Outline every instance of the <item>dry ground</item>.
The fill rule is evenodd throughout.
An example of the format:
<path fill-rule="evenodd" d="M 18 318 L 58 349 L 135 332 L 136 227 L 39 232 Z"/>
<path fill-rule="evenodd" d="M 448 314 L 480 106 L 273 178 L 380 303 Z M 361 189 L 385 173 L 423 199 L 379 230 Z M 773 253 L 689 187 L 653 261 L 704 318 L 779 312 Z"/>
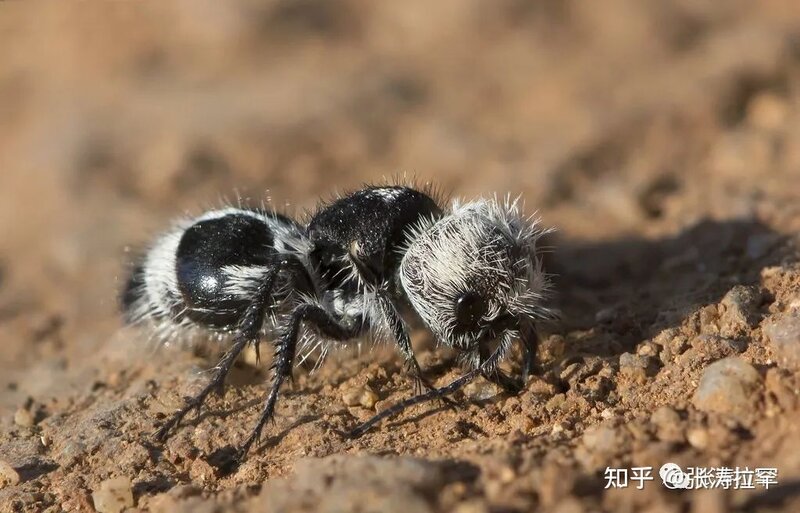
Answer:
<path fill-rule="evenodd" d="M 292 2 L 1 3 L 0 25 L 0 512 L 119 510 L 98 504 L 110 484 L 118 483 L 136 511 L 172 512 L 371 511 L 515 512 L 528 510 L 647 512 L 798 511 L 800 474 L 800 254 L 800 14 L 794 0 L 728 1 L 681 0 L 398 2 L 296 0 Z M 172 218 L 238 196 L 294 209 L 313 208 L 319 197 L 403 172 L 440 184 L 460 196 L 513 192 L 559 230 L 547 268 L 556 275 L 562 320 L 543 327 L 542 370 L 519 397 L 507 397 L 478 382 L 456 397 L 463 407 L 456 412 L 423 405 L 351 442 L 336 433 L 412 392 L 392 350 L 341 355 L 313 375 L 299 367 L 258 450 L 234 473 L 223 472 L 230 451 L 253 425 L 265 387 L 265 366 L 242 361 L 224 395 L 162 447 L 147 438 L 161 419 L 202 383 L 215 348 L 152 348 L 145 333 L 121 328 L 115 301 L 129 258 L 126 246 L 140 247 Z M 782 487 L 770 490 L 673 491 L 662 487 L 656 470 L 668 460 L 687 466 L 776 467 Z M 655 479 L 643 489 L 604 490 L 605 467 L 653 466 Z M 415 335 L 423 364 L 439 384 L 456 376 L 449 354 L 433 350 L 423 330 Z M 346 405 L 367 386 L 379 396 L 372 408 Z"/>

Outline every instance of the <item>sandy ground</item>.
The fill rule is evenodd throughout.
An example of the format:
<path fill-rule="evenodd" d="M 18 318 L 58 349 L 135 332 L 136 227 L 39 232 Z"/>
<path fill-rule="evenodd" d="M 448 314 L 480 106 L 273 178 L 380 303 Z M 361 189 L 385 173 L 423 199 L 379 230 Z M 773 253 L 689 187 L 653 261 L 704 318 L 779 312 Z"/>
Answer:
<path fill-rule="evenodd" d="M 375 2 L 298 0 L 282 2 L 1 3 L 0 18 L 0 511 L 270 512 L 274 511 L 647 512 L 799 511 L 800 507 L 800 184 L 800 14 L 794 1 L 565 1 Z M 145 333 L 121 327 L 116 300 L 132 253 L 176 217 L 240 197 L 301 213 L 332 193 L 401 173 L 438 184 L 459 196 L 517 193 L 558 232 L 547 266 L 556 279 L 561 320 L 542 327 L 541 371 L 516 398 L 479 381 L 454 397 L 463 406 L 455 412 L 429 404 L 414 408 L 354 441 L 337 433 L 412 392 L 412 384 L 391 349 L 339 355 L 314 374 L 298 367 L 257 450 L 235 473 L 224 471 L 231 452 L 255 423 L 268 375 L 250 354 L 235 370 L 224 394 L 162 446 L 150 441 L 155 427 L 203 382 L 220 349 L 213 345 L 155 348 Z M 779 485 L 752 489 L 667 490 L 657 472 L 667 461 L 691 467 L 777 468 Z M 422 363 L 440 385 L 459 375 L 451 359 L 420 330 L 414 334 Z M 654 481 L 606 490 L 605 467 L 629 468 L 652 466 Z M 379 400 L 364 407 L 355 400 L 368 386 Z"/>

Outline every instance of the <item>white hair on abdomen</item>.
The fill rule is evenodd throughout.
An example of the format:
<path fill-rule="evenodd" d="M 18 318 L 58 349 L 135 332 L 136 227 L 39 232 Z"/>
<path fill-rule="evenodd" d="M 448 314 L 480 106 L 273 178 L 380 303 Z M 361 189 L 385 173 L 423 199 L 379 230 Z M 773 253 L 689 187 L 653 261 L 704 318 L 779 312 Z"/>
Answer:
<path fill-rule="evenodd" d="M 141 284 L 132 291 L 136 298 L 127 310 L 127 317 L 132 324 L 152 323 L 154 337 L 166 341 L 193 330 L 205 331 L 181 316 L 186 308 L 178 283 L 176 257 L 183 234 L 193 225 L 199 222 L 220 219 L 229 215 L 239 215 L 251 217 L 262 221 L 273 234 L 274 248 L 278 254 L 290 254 L 299 258 L 304 265 L 308 266 L 309 243 L 300 227 L 270 212 L 233 207 L 226 207 L 206 212 L 197 217 L 185 217 L 174 222 L 169 229 L 152 243 L 141 261 Z M 268 270 L 266 266 L 225 266 L 224 271 L 226 278 L 225 291 L 235 297 L 248 298 L 257 289 L 259 281 Z M 268 315 L 267 322 L 272 321 Z"/>

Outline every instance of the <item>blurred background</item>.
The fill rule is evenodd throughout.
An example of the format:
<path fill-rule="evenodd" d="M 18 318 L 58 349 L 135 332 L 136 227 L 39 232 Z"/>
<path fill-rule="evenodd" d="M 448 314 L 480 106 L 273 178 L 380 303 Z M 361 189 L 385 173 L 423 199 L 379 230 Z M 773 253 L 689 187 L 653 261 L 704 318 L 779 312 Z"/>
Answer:
<path fill-rule="evenodd" d="M 401 175 L 434 182 L 459 197 L 498 193 L 522 194 L 529 210 L 538 210 L 568 238 L 593 240 L 632 234 L 663 237 L 708 216 L 723 218 L 755 214 L 785 230 L 798 228 L 796 190 L 800 168 L 800 114 L 797 109 L 800 62 L 800 15 L 794 1 L 612 0 L 601 2 L 542 0 L 369 2 L 356 0 L 192 1 L 160 2 L 2 3 L 0 36 L 0 318 L 33 309 L 73 322 L 114 318 L 117 277 L 125 268 L 125 246 L 140 247 L 174 216 L 218 205 L 223 198 L 271 199 L 276 206 L 303 211 L 334 192 Z M 18 362 L 30 356 L 29 345 L 3 350 L 0 362 Z"/>
<path fill-rule="evenodd" d="M 781 235 L 800 231 L 800 11 L 795 0 L 608 0 L 601 2 L 565 0 L 499 0 L 371 2 L 367 0 L 185 1 L 160 2 L 3 2 L 0 6 L 0 382 L 3 408 L 53 385 L 41 376 L 69 367 L 98 350 L 119 327 L 115 301 L 129 258 L 126 248 L 139 249 L 173 217 L 243 197 L 300 213 L 335 193 L 400 175 L 433 182 L 457 196 L 521 193 L 529 211 L 538 210 L 547 224 L 557 226 L 564 247 L 607 242 L 672 240 L 703 221 L 747 220 Z M 614 276 L 647 276 L 652 262 L 639 253 L 598 265 L 568 250 L 566 270 L 599 290 L 567 296 L 578 324 L 595 321 L 603 290 Z M 673 266 L 704 260 L 703 252 L 687 256 L 675 247 Z M 763 237 L 747 241 L 756 253 L 771 242 Z"/>

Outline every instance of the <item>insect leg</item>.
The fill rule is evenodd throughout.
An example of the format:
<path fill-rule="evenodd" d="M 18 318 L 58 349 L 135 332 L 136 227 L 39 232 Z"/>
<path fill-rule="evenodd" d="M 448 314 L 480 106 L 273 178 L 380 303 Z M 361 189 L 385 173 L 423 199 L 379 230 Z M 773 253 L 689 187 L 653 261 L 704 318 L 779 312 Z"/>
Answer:
<path fill-rule="evenodd" d="M 523 351 L 524 355 L 522 373 L 522 380 L 523 384 L 527 382 L 527 379 L 530 373 L 536 371 L 536 360 L 539 342 L 539 336 L 535 325 L 531 323 L 522 323 L 521 328 L 520 339 L 523 346 Z"/>
<path fill-rule="evenodd" d="M 431 389 L 430 391 L 407 399 L 396 404 L 384 410 L 358 426 L 349 432 L 348 436 L 352 438 L 357 438 L 365 433 L 373 426 L 384 419 L 391 417 L 399 413 L 412 406 L 432 400 L 438 399 L 444 396 L 452 394 L 459 390 L 474 379 L 484 371 L 495 367 L 504 354 L 501 346 L 498 346 L 489 358 L 483 362 L 480 366 L 468 372 L 444 387 Z"/>
<path fill-rule="evenodd" d="M 307 303 L 297 306 L 292 313 L 288 327 L 278 341 L 273 366 L 273 376 L 272 383 L 259 420 L 249 436 L 239 449 L 236 461 L 242 461 L 253 444 L 257 441 L 264 426 L 273 416 L 276 403 L 281 385 L 291 374 L 296 353 L 297 343 L 303 323 L 307 323 L 315 329 L 323 336 L 337 340 L 346 340 L 360 336 L 362 329 L 360 325 L 352 327 L 343 324 L 322 307 L 311 303 Z"/>
<path fill-rule="evenodd" d="M 231 347 L 223 356 L 215 367 L 213 375 L 209 383 L 196 395 L 188 400 L 184 406 L 173 414 L 168 421 L 159 428 L 155 435 L 156 440 L 163 441 L 167 439 L 171 430 L 178 425 L 187 414 L 193 410 L 200 408 L 212 391 L 220 389 L 223 385 L 226 377 L 238 356 L 248 343 L 257 343 L 266 312 L 271 303 L 273 287 L 278 273 L 290 266 L 296 265 L 294 257 L 281 257 L 266 274 L 256 291 L 253 299 L 246 309 L 240 321 Z"/>
<path fill-rule="evenodd" d="M 482 372 L 482 376 L 486 379 L 498 385 L 508 393 L 517 394 L 521 392 L 524 388 L 530 373 L 534 370 L 536 353 L 538 345 L 538 337 L 536 329 L 534 325 L 530 323 L 525 323 L 520 328 L 520 342 L 522 346 L 522 355 L 523 359 L 520 376 L 519 378 L 513 378 L 498 368 L 490 369 Z M 481 354 L 482 360 L 486 359 L 488 355 Z"/>
<path fill-rule="evenodd" d="M 390 328 L 408 369 L 415 382 L 415 393 L 420 394 L 426 391 L 434 390 L 435 388 L 424 376 L 418 361 L 415 356 L 408 331 L 407 327 L 403 321 L 392 301 L 383 294 L 379 292 L 376 299 L 380 302 L 381 310 Z M 455 403 L 445 396 L 440 399 L 450 407 L 456 407 Z"/>

